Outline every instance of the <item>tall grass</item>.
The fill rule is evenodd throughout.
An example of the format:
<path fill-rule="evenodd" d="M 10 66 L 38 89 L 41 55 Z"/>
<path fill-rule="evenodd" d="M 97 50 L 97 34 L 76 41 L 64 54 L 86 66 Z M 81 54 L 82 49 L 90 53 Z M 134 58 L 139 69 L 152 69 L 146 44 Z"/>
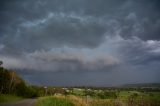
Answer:
<path fill-rule="evenodd" d="M 69 95 L 68 97 L 67 95 L 68 100 L 72 101 L 73 102 L 75 106 L 89 106 L 86 102 L 86 100 L 82 97 L 73 95 Z"/>
<path fill-rule="evenodd" d="M 49 97 L 41 97 L 43 98 L 39 98 L 36 103 L 36 106 L 74 106 L 74 104 L 68 100 L 63 98 Z"/>
<path fill-rule="evenodd" d="M 24 98 L 20 97 L 14 95 L 4 94 L 0 94 L 0 103 L 8 103 L 18 101 L 23 99 Z"/>

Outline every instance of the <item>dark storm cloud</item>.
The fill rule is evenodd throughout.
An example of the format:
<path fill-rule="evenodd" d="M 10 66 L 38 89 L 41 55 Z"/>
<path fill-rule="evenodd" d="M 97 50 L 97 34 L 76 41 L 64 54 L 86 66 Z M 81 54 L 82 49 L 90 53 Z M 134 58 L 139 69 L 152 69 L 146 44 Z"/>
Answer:
<path fill-rule="evenodd" d="M 49 0 L 45 1 L 39 0 L 35 1 L 29 0 L 14 0 L 10 1 L 3 1 L 1 5 L 2 5 L 0 12 L 1 16 L 1 20 L 0 31 L 1 35 L 0 42 L 5 43 L 7 52 L 18 49 L 30 51 L 34 51 L 36 49 L 50 49 L 54 46 L 61 46 L 65 45 L 81 47 L 95 47 L 99 45 L 103 42 L 104 37 L 104 33 L 108 33 L 114 37 L 114 30 L 119 30 L 120 35 L 126 38 L 129 38 L 133 36 L 137 36 L 142 39 L 146 40 L 151 39 L 159 39 L 160 20 L 159 7 L 160 2 L 155 0 L 152 2 L 149 0 L 145 1 L 141 0 L 142 1 L 121 0 L 123 1 L 109 0 L 110 1 L 102 0 L 99 1 L 95 0 L 87 0 L 76 1 L 72 0 L 66 1 L 53 1 Z M 24 45 L 18 45 L 22 43 Z M 32 44 L 32 48 L 30 47 Z"/>
<path fill-rule="evenodd" d="M 11 57 L 4 56 L 0 56 L 0 58 L 7 64 L 4 64 L 4 66 L 12 69 L 19 69 L 23 70 L 23 69 L 27 70 L 27 69 L 31 70 L 40 71 L 51 71 L 55 72 L 60 71 L 69 71 L 67 72 L 76 71 L 100 71 L 102 70 L 107 71 L 112 68 L 119 65 L 120 61 L 119 59 L 108 54 L 105 54 L 100 52 L 96 52 L 92 50 L 88 50 L 86 54 L 86 50 L 80 51 L 82 50 L 73 49 L 72 51 L 72 48 L 66 48 L 68 49 L 61 48 L 60 50 L 44 51 L 37 51 L 33 53 L 25 54 L 21 56 L 17 57 L 9 56 Z"/>
<path fill-rule="evenodd" d="M 125 54 L 123 58 L 127 59 L 126 61 L 133 64 L 141 65 L 145 65 L 151 63 L 155 63 L 153 62 L 159 63 L 160 59 L 160 41 L 155 40 L 151 40 L 143 41 L 138 38 L 133 38 L 129 40 L 123 40 L 119 42 L 121 42 L 119 46 L 120 51 L 124 53 L 122 54 Z"/>
<path fill-rule="evenodd" d="M 95 84 L 99 83 L 103 84 L 108 81 L 110 83 L 109 79 L 113 81 L 115 76 L 121 81 L 115 80 L 115 84 L 125 82 L 125 80 L 132 82 L 129 77 L 125 78 L 125 73 L 129 76 L 134 75 L 133 80 L 137 76 L 140 81 L 159 81 L 158 77 L 154 78 L 159 68 L 160 60 L 160 4 L 159 0 L 58 0 L 3 0 L 0 4 L 0 59 L 4 61 L 4 67 L 22 70 L 30 70 L 30 77 L 26 77 L 25 72 L 21 74 L 26 78 L 34 78 L 31 74 L 33 70 L 40 74 L 36 77 L 39 79 L 42 73 L 46 72 L 52 74 L 56 72 L 62 72 L 64 75 L 57 74 L 57 76 L 67 76 L 63 84 L 70 81 L 69 74 L 77 76 L 77 83 L 83 84 L 88 80 L 86 84 L 90 82 L 94 82 L 94 78 L 98 80 Z M 85 81 L 80 81 L 80 75 L 78 78 L 79 72 L 83 72 L 87 77 L 84 78 Z M 143 77 L 139 76 L 140 73 L 145 73 L 145 69 L 147 74 Z M 151 67 L 155 68 L 150 72 Z M 46 81 L 48 75 L 46 73 Z M 143 70 L 140 72 L 137 70 Z M 52 79 L 50 75 L 49 79 Z"/>
<path fill-rule="evenodd" d="M 160 72 L 159 74 L 158 68 L 156 71 L 152 68 L 152 72 L 150 69 L 146 69 L 145 67 L 145 73 L 147 73 L 148 74 L 144 74 L 144 71 L 141 71 L 144 68 L 139 68 L 140 70 L 135 72 L 135 67 L 131 67 L 127 69 L 126 66 L 122 66 L 124 67 L 117 67 L 117 70 L 108 72 L 106 71 L 99 72 L 95 71 L 89 72 L 91 71 L 83 72 L 85 71 L 71 72 L 35 72 L 27 73 L 27 74 L 23 71 L 19 72 L 27 81 L 32 83 L 35 84 L 45 85 L 64 86 L 103 86 L 116 86 L 121 84 L 142 82 L 144 83 L 155 82 L 159 82 L 160 78 L 159 77 Z M 122 71 L 123 69 L 123 73 Z"/>
<path fill-rule="evenodd" d="M 95 19 L 91 17 L 83 16 L 75 14 L 57 13 L 49 13 L 46 19 L 37 21 L 39 22 L 34 22 L 22 23 L 22 30 L 21 28 L 22 33 L 24 36 L 19 38 L 23 41 L 25 35 L 25 42 L 30 41 L 34 43 L 32 44 L 41 44 L 37 46 L 47 47 L 50 48 L 54 46 L 60 46 L 65 45 L 81 47 L 87 46 L 88 47 L 94 47 L 98 45 L 99 45 L 99 43 L 103 41 L 105 30 L 103 23 L 102 24 L 96 19 Z M 39 43 L 43 42 L 42 43 L 42 44 Z"/>
<path fill-rule="evenodd" d="M 78 13 L 70 11 L 69 13 L 64 11 L 66 9 L 58 10 L 59 6 L 53 6 L 57 3 L 51 1 L 44 3 L 41 1 L 37 2 L 27 1 L 22 2 L 22 1 L 11 2 L 7 1 L 8 5 L 4 6 L 5 10 L 1 12 L 2 16 L 1 29 L 1 42 L 3 43 L 5 42 L 6 47 L 7 47 L 12 50 L 12 49 L 17 48 L 22 49 L 22 51 L 27 50 L 31 51 L 37 49 L 43 49 L 41 48 L 49 49 L 54 46 L 68 45 L 73 46 L 73 45 L 82 47 L 85 46 L 90 47 L 94 47 L 100 44 L 100 43 L 103 39 L 103 35 L 105 32 L 105 26 L 99 22 L 99 19 L 97 19 L 91 16 L 88 16 L 82 15 Z M 66 8 L 65 3 L 61 3 L 62 7 Z M 22 43 L 25 45 L 18 45 Z M 48 8 L 43 9 L 45 8 L 44 7 L 50 7 Z M 32 48 L 30 48 L 30 45 L 32 45 Z M 27 43 L 30 42 L 30 44 Z M 52 5 L 49 4 L 54 4 Z"/>

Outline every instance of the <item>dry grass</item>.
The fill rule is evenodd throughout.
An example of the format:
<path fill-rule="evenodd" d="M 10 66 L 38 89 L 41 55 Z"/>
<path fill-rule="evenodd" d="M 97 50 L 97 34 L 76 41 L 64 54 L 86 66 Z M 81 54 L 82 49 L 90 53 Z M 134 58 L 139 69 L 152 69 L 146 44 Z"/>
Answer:
<path fill-rule="evenodd" d="M 95 98 L 94 100 L 94 98 L 90 98 L 77 96 L 72 95 L 64 96 L 60 95 L 62 96 L 54 96 L 58 98 L 63 98 L 64 100 L 64 98 L 70 101 L 76 106 L 122 106 L 122 103 L 119 101 L 117 99 L 116 103 L 115 100 L 109 99 L 99 99 Z"/>
<path fill-rule="evenodd" d="M 89 106 L 85 100 L 84 98 L 72 95 L 68 96 L 68 99 L 74 103 L 75 105 L 76 106 Z"/>

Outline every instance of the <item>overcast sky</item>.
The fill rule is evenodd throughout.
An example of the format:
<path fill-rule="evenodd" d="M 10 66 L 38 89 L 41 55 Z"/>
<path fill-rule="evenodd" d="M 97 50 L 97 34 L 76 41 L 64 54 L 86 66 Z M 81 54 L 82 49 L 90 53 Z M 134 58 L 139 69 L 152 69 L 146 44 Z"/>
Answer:
<path fill-rule="evenodd" d="M 9 69 L 14 69 L 28 82 L 32 84 L 44 85 L 67 86 L 80 86 L 84 85 L 97 86 L 111 86 L 129 83 L 141 83 L 160 82 L 160 6 L 160 0 L 0 0 L 0 59 L 4 62 L 3 66 Z"/>

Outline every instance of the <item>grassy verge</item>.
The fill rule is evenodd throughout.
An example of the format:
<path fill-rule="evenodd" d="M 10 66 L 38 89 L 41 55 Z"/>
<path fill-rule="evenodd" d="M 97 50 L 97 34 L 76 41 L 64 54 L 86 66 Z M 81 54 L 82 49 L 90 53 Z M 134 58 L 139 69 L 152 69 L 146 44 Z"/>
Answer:
<path fill-rule="evenodd" d="M 0 104 L 4 103 L 8 103 L 18 101 L 23 99 L 24 98 L 12 95 L 4 94 L 0 94 Z"/>
<path fill-rule="evenodd" d="M 38 99 L 35 106 L 74 106 L 74 104 L 68 100 L 63 98 L 49 97 L 42 97 Z"/>

